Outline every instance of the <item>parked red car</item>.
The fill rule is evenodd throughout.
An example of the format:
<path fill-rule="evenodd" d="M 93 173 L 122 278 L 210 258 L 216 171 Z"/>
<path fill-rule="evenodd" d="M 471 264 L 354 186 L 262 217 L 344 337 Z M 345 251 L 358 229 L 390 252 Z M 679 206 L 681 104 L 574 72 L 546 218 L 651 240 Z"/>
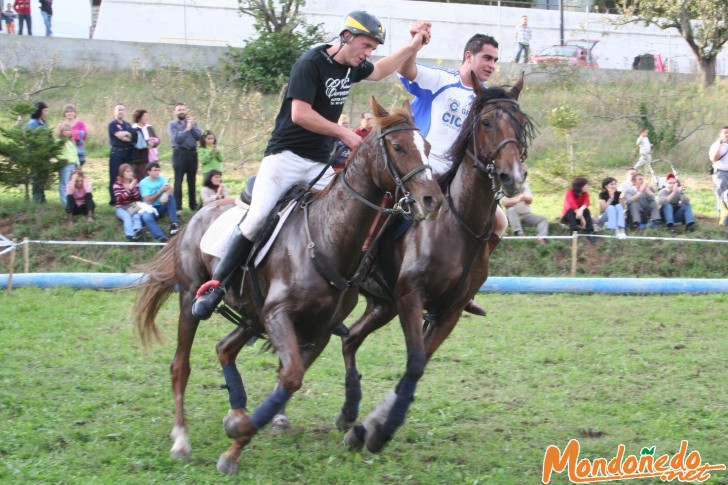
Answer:
<path fill-rule="evenodd" d="M 595 68 L 599 66 L 592 53 L 592 48 L 600 41 L 589 39 L 569 39 L 562 45 L 550 46 L 539 53 L 531 55 L 531 62 L 535 64 L 551 64 L 588 67 Z"/>

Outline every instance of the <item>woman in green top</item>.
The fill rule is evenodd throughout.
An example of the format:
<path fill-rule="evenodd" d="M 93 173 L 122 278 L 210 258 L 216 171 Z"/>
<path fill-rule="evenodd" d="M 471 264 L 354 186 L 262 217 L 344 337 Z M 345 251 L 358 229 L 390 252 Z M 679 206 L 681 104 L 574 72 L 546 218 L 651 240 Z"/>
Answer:
<path fill-rule="evenodd" d="M 203 177 L 210 171 L 213 170 L 223 171 L 222 166 L 222 154 L 217 146 L 217 142 L 215 134 L 210 130 L 206 130 L 202 135 L 200 142 L 200 148 L 198 151 L 198 159 Z"/>

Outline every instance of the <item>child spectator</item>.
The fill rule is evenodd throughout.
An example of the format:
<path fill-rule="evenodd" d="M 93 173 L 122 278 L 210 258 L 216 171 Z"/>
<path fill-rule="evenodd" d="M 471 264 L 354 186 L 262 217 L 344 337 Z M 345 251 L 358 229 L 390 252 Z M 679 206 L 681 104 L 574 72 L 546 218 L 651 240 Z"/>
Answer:
<path fill-rule="evenodd" d="M 68 213 L 68 222 L 69 226 L 73 226 L 73 215 L 86 215 L 88 222 L 94 222 L 93 215 L 95 209 L 95 205 L 92 194 L 92 186 L 90 180 L 86 178 L 82 170 L 78 169 L 72 172 L 66 187 L 67 194 L 65 211 Z"/>
<path fill-rule="evenodd" d="M 67 188 L 72 172 L 80 168 L 80 163 L 76 144 L 72 136 L 72 126 L 65 122 L 58 125 L 57 133 L 58 139 L 64 141 L 63 147 L 58 157 L 60 159 L 66 160 L 66 164 L 61 170 L 59 174 L 59 191 L 61 202 L 66 205 Z"/>
<path fill-rule="evenodd" d="M 686 227 L 686 232 L 690 232 L 694 231 L 694 225 L 695 221 L 692 208 L 689 202 L 690 198 L 685 193 L 685 188 L 678 181 L 673 173 L 668 173 L 666 180 L 666 185 L 658 194 L 660 209 L 665 223 L 670 233 L 675 235 L 674 223 L 684 223 Z"/>
<path fill-rule="evenodd" d="M 222 182 L 222 173 L 218 170 L 213 169 L 207 172 L 203 182 L 203 186 L 201 191 L 202 205 L 205 206 L 219 206 L 234 203 L 234 199 L 229 197 L 228 191 L 226 187 Z"/>
<path fill-rule="evenodd" d="M 651 167 L 652 162 L 652 158 L 651 151 L 652 145 L 648 137 L 649 131 L 648 129 L 643 127 L 644 128 L 640 128 L 640 134 L 636 142 L 636 145 L 639 149 L 639 158 L 633 168 L 637 169 L 646 164 Z"/>
<path fill-rule="evenodd" d="M 166 243 L 169 239 L 164 234 L 156 221 L 168 214 L 170 221 L 169 236 L 175 235 L 179 230 L 176 201 L 173 195 L 173 189 L 166 177 L 160 175 L 161 170 L 158 162 L 153 162 L 148 164 L 146 168 L 147 176 L 139 184 L 139 189 L 144 202 L 152 207 L 151 211 L 142 210 L 141 213 L 142 220 L 147 227 L 154 238 L 160 242 Z"/>
<path fill-rule="evenodd" d="M 82 121 L 77 119 L 77 112 L 75 106 L 70 104 L 68 104 L 63 107 L 63 115 L 66 119 L 67 123 L 71 125 L 72 129 L 72 137 L 76 145 L 80 165 L 83 167 L 85 160 L 85 143 L 88 136 L 88 130 L 86 124 Z"/>
<path fill-rule="evenodd" d="M 16 17 L 15 12 L 14 12 L 10 3 L 8 3 L 4 12 L 2 16 L 5 21 L 7 33 L 7 35 L 15 35 L 15 26 L 14 22 Z"/>
<path fill-rule="evenodd" d="M 592 235 L 594 231 L 592 219 L 589 210 L 590 200 L 588 190 L 588 179 L 581 177 L 573 178 L 572 184 L 572 188 L 566 191 L 564 198 L 561 220 L 562 224 L 568 224 L 572 233 L 581 229 L 585 229 L 587 234 Z"/>
<path fill-rule="evenodd" d="M 205 178 L 206 174 L 212 170 L 216 170 L 222 173 L 222 155 L 217 145 L 217 140 L 215 134 L 210 130 L 206 130 L 200 139 L 200 148 L 198 152 L 198 158 L 201 168 L 203 178 Z"/>
<path fill-rule="evenodd" d="M 606 227 L 611 230 L 615 230 L 615 236 L 620 239 L 626 238 L 625 227 L 625 216 L 623 204 L 623 194 L 617 190 L 617 180 L 612 177 L 606 177 L 602 183 L 602 191 L 599 196 L 600 209 L 601 215 L 598 222 L 603 225 L 606 221 Z"/>
<path fill-rule="evenodd" d="M 139 211 L 141 207 L 137 204 L 141 201 L 141 196 L 132 165 L 127 163 L 120 165 L 118 176 L 114 182 L 112 187 L 116 202 L 115 216 L 122 221 L 125 238 L 129 241 L 138 241 L 142 233 L 142 220 Z"/>

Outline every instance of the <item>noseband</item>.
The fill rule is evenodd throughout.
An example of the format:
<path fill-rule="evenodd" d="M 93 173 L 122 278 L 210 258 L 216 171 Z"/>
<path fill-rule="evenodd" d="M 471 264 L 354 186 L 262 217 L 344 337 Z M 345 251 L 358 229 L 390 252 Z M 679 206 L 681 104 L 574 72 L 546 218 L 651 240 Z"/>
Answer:
<path fill-rule="evenodd" d="M 431 168 L 427 163 L 415 168 L 403 176 L 400 176 L 394 168 L 387 153 L 385 138 L 391 133 L 399 131 L 419 131 L 419 128 L 413 125 L 408 126 L 394 127 L 383 130 L 378 130 L 377 139 L 384 162 L 384 167 L 388 174 L 394 182 L 396 187 L 393 199 L 397 200 L 393 208 L 385 208 L 371 202 L 352 188 L 346 180 L 346 172 L 342 177 L 344 185 L 349 192 L 356 198 L 368 206 L 382 213 L 389 214 L 407 214 L 411 213 L 410 206 L 414 204 L 415 200 L 411 198 L 410 193 L 407 189 L 405 183 L 420 172 Z M 376 185 L 381 188 L 381 184 L 377 176 Z M 345 173 L 348 165 L 344 170 Z"/>
<path fill-rule="evenodd" d="M 480 114 L 472 125 L 471 136 L 473 140 L 474 152 L 467 150 L 466 153 L 473 161 L 473 166 L 477 169 L 484 171 L 491 180 L 491 185 L 494 192 L 497 190 L 495 176 L 495 172 L 496 158 L 500 151 L 509 143 L 514 143 L 520 146 L 521 142 L 517 139 L 512 137 L 504 139 L 497 144 L 494 149 L 486 153 L 481 157 L 488 162 L 484 163 L 479 156 L 482 150 L 478 147 L 477 127 L 487 121 L 487 115 L 493 111 L 503 112 L 499 107 L 495 107 Z M 496 98 L 486 102 L 485 107 L 494 104 L 506 103 L 517 106 L 519 105 L 516 100 L 505 98 Z M 527 157 L 527 150 L 525 145 L 521 149 L 520 160 L 522 164 Z M 497 130 L 491 130 L 491 144 L 496 144 L 497 140 L 495 138 Z"/>

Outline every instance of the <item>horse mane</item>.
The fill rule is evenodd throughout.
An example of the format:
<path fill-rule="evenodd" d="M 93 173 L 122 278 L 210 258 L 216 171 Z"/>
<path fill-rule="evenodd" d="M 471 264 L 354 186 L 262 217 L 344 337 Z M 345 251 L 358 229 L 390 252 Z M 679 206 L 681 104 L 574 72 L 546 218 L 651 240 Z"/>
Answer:
<path fill-rule="evenodd" d="M 443 191 L 449 186 L 467 152 L 473 131 L 474 125 L 479 119 L 487 103 L 499 99 L 507 99 L 517 101 L 504 87 L 492 87 L 487 89 L 473 100 L 468 114 L 463 122 L 459 133 L 453 144 L 444 156 L 452 162 L 451 168 L 440 177 L 439 182 L 440 186 Z M 505 117 L 511 125 L 516 135 L 518 142 L 526 149 L 533 138 L 536 130 L 532 120 L 520 109 L 519 104 L 515 103 L 501 106 L 503 110 L 513 115 Z"/>

